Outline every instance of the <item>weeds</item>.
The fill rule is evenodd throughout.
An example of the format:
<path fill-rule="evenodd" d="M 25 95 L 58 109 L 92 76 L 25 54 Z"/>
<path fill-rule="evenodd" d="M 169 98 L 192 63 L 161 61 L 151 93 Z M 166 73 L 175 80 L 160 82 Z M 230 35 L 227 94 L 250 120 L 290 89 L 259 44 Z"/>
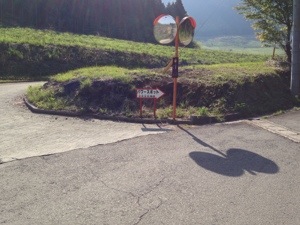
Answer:
<path fill-rule="evenodd" d="M 33 103 L 39 108 L 50 110 L 59 110 L 66 109 L 68 105 L 67 106 L 67 102 L 63 99 L 55 97 L 55 93 L 54 89 L 44 89 L 40 86 L 30 86 L 27 91 L 26 95 L 29 101 Z"/>
<path fill-rule="evenodd" d="M 209 116 L 209 109 L 206 107 L 201 107 L 199 108 L 198 108 L 195 114 L 197 116 Z"/>
<path fill-rule="evenodd" d="M 91 78 L 87 77 L 83 79 L 80 84 L 80 89 L 85 89 L 89 88 L 92 84 L 92 82 Z"/>
<path fill-rule="evenodd" d="M 212 116 L 213 114 L 208 107 L 195 107 L 191 106 L 187 107 L 178 106 L 176 109 L 176 117 L 179 118 L 190 118 L 191 116 L 204 117 Z M 157 116 L 158 114 L 158 118 L 162 119 L 171 118 L 173 115 L 173 107 L 171 106 L 163 108 L 159 109 L 158 108 Z"/>

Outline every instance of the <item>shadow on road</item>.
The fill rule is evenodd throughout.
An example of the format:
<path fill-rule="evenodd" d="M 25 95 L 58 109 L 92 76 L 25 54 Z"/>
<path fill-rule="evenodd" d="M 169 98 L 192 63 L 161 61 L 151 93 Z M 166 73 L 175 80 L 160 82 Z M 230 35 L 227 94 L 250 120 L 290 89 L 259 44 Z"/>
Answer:
<path fill-rule="evenodd" d="M 204 146 L 209 148 L 219 154 L 214 154 L 203 152 L 191 152 L 189 155 L 197 164 L 203 168 L 216 173 L 226 176 L 236 177 L 241 176 L 247 171 L 249 174 L 255 175 L 258 173 L 274 174 L 279 172 L 279 168 L 275 162 L 260 155 L 246 150 L 233 148 L 228 150 L 225 154 L 212 146 L 202 141 L 194 135 L 187 130 L 178 125 L 178 127 L 192 137 L 196 142 Z"/>
<path fill-rule="evenodd" d="M 163 132 L 174 131 L 171 129 L 161 127 L 159 124 L 154 125 L 157 127 L 147 127 L 146 124 L 142 124 L 143 128 L 141 128 L 142 131 L 147 132 Z"/>

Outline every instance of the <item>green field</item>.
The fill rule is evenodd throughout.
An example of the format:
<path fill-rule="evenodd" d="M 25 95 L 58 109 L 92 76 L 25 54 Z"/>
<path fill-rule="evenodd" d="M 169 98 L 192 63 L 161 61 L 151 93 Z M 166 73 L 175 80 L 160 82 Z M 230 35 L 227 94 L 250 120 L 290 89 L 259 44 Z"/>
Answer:
<path fill-rule="evenodd" d="M 273 48 L 269 47 L 257 47 L 245 48 L 233 46 L 219 47 L 211 47 L 203 45 L 202 44 L 203 49 L 210 50 L 224 51 L 232 53 L 244 53 L 248 54 L 263 55 L 272 58 L 273 54 Z M 284 57 L 284 53 L 285 54 L 283 50 L 275 48 L 275 57 Z"/>
<path fill-rule="evenodd" d="M 221 37 L 209 39 L 200 43 L 200 44 L 204 49 L 213 50 L 218 50 L 225 51 L 233 53 L 244 53 L 248 54 L 265 55 L 272 58 L 273 54 L 274 46 L 272 47 L 267 47 L 262 45 L 262 43 L 253 37 L 231 36 L 228 37 Z M 275 57 L 284 57 L 285 55 L 284 51 L 277 46 L 275 50 Z"/>

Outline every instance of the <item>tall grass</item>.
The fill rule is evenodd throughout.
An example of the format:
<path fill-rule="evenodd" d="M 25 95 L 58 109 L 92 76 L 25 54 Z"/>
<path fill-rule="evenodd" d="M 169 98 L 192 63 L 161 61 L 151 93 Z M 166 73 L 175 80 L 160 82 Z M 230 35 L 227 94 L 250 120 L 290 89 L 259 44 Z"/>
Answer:
<path fill-rule="evenodd" d="M 39 108 L 51 110 L 59 110 L 66 109 L 67 107 L 67 101 L 61 98 L 56 98 L 54 89 L 44 89 L 40 86 L 33 86 L 35 87 L 30 86 L 27 90 L 27 91 L 26 95 L 29 101 L 33 103 Z"/>

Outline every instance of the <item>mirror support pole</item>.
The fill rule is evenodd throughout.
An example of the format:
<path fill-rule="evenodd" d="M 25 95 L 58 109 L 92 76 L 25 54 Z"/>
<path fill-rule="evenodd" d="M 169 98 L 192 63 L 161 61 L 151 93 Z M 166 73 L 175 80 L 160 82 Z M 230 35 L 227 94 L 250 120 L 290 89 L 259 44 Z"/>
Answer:
<path fill-rule="evenodd" d="M 177 119 L 176 118 L 176 114 L 177 100 L 177 77 L 174 77 L 173 80 L 173 120 Z M 175 57 L 178 58 L 179 58 L 179 26 L 180 20 L 179 22 L 179 18 L 177 15 L 176 19 L 177 33 L 176 32 L 175 43 Z"/>

